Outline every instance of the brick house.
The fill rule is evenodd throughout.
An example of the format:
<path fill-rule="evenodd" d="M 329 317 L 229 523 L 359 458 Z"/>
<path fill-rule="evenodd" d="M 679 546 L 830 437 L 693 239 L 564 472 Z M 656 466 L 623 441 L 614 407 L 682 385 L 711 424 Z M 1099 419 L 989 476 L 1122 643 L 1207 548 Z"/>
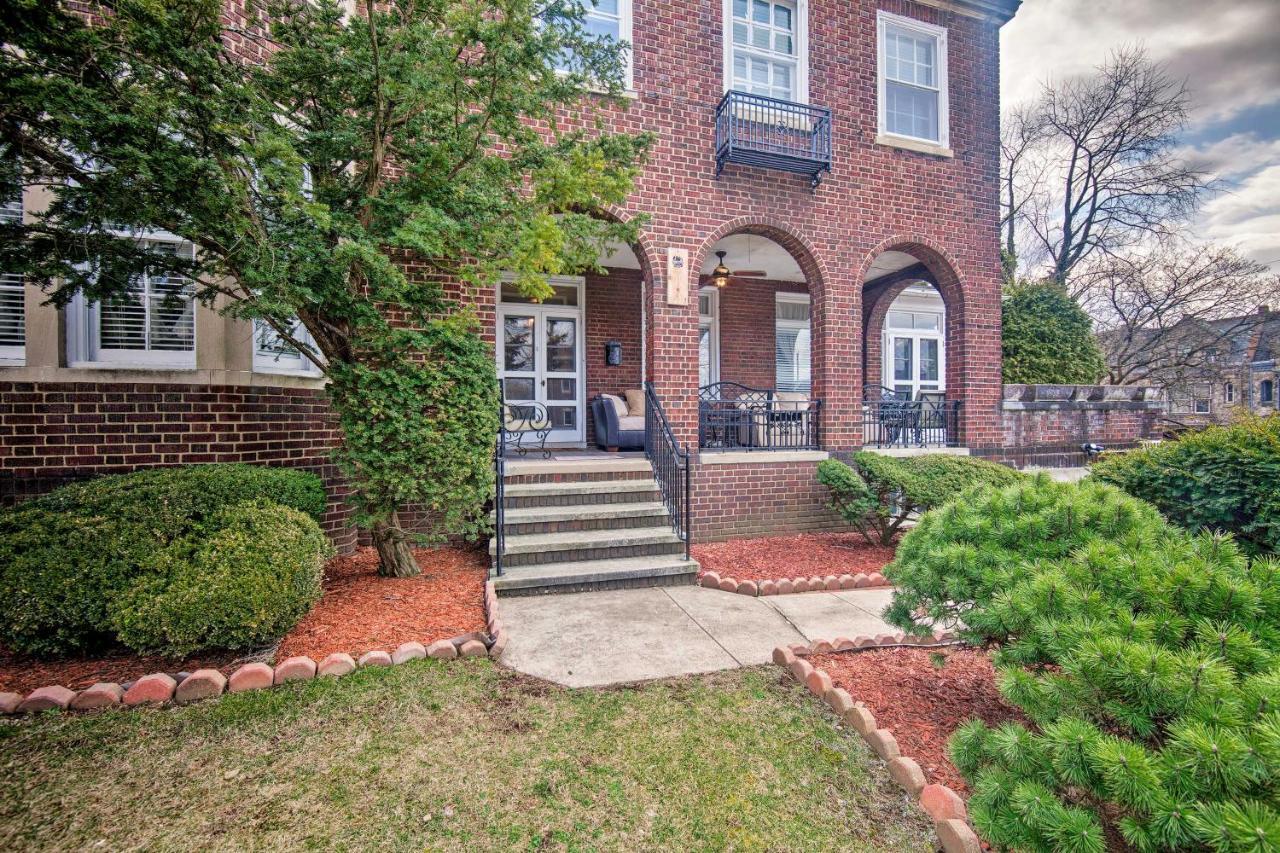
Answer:
<path fill-rule="evenodd" d="M 616 128 L 657 134 L 650 161 L 617 217 L 649 216 L 638 241 L 602 259 L 608 274 L 557 279 L 555 298 L 534 306 L 499 287 L 479 300 L 509 403 L 543 406 L 553 446 L 594 447 L 593 399 L 651 385 L 677 446 L 689 453 L 690 504 L 675 507 L 701 540 L 773 531 L 825 528 L 834 523 L 813 473 L 818 460 L 871 444 L 936 444 L 993 454 L 1003 442 L 1000 372 L 1000 277 L 997 190 L 999 162 L 999 28 L 1013 16 L 1021 0 L 733 0 L 671 3 L 648 0 L 601 0 L 589 13 L 591 27 L 632 43 L 627 105 L 607 112 Z M 247 324 L 194 304 L 171 316 L 147 303 L 126 317 L 80 300 L 61 313 L 43 304 L 39 291 L 6 277 L 0 284 L 0 496 L 10 502 L 71 479 L 146 466 L 232 460 L 313 467 L 333 486 L 329 527 L 341 547 L 354 542 L 325 452 L 335 438 L 320 379 L 305 362 Z M 511 488 L 568 477 L 552 467 L 510 477 Z M 930 422 L 901 420 L 902 402 L 923 402 Z M 39 202 L 28 195 L 5 208 L 8 216 Z M 181 285 L 164 279 L 144 284 L 151 294 Z M 646 465 L 618 479 L 649 477 Z M 596 557 L 623 557 L 605 547 Z"/>

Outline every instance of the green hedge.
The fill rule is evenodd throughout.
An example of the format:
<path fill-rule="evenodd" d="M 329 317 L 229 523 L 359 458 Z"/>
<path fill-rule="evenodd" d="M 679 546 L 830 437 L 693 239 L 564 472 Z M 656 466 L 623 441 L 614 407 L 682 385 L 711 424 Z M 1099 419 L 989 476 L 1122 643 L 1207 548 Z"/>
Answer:
<path fill-rule="evenodd" d="M 871 542 L 889 544 L 903 524 L 912 516 L 943 504 L 970 488 L 985 485 L 1003 486 L 1021 480 L 1025 475 L 998 463 L 962 456 L 943 454 L 897 457 L 866 451 L 854 453 L 852 467 L 836 459 L 824 460 L 817 468 L 818 480 L 831 491 L 832 507 Z"/>
<path fill-rule="evenodd" d="M 36 654 L 59 654 L 90 651 L 110 643 L 114 636 L 108 617 L 108 604 L 137 578 L 155 572 L 154 556 L 179 538 L 207 531 L 207 522 L 228 506 L 263 497 L 318 519 L 324 514 L 325 498 L 322 482 L 313 474 L 296 470 L 238 465 L 211 465 L 186 468 L 153 469 L 73 484 L 0 513 L 0 643 L 12 650 Z"/>
<path fill-rule="evenodd" d="M 979 721 L 967 722 L 951 740 L 951 756 L 971 783 L 970 814 L 980 833 L 998 849 L 1100 852 L 1107 848 L 1104 820 L 1135 850 L 1275 850 L 1280 840 L 1280 561 L 1247 559 L 1230 538 L 1186 532 L 1168 523 L 1150 506 L 1104 483 L 1060 484 L 1043 477 L 1004 489 L 979 491 L 929 514 L 905 538 L 886 574 L 899 586 L 889 618 L 903 628 L 961 619 L 968 639 L 993 645 L 1000 693 L 1035 723 L 1035 730 L 1013 722 L 992 728 Z"/>
<path fill-rule="evenodd" d="M 1215 426 L 1184 435 L 1179 439 L 1107 458 L 1093 466 L 1093 476 L 1154 504 L 1170 521 L 1189 530 L 1206 529 L 1234 534 L 1246 552 L 1253 554 L 1280 554 L 1280 414 L 1265 418 L 1248 417 L 1228 426 Z"/>
<path fill-rule="evenodd" d="M 320 597 L 322 568 L 331 547 L 318 525 L 304 513 L 261 499 L 237 504 L 222 510 L 205 524 L 205 530 L 180 539 L 155 556 L 152 570 L 139 577 L 111 603 L 110 618 L 119 640 L 135 650 L 181 656 L 206 648 L 239 649 L 263 645 L 285 634 Z"/>

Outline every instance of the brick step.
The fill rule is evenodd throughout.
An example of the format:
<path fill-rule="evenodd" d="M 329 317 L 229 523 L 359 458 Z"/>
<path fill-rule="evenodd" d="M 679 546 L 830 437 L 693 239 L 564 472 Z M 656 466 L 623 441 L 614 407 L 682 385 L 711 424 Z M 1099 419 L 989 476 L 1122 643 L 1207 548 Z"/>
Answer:
<path fill-rule="evenodd" d="M 588 591 L 592 590 L 691 584 L 695 582 L 699 566 L 695 561 L 685 560 L 681 552 L 669 557 L 639 557 L 603 560 L 564 562 L 525 566 L 504 567 L 504 575 L 492 578 L 496 591 L 501 597 Z"/>
<path fill-rule="evenodd" d="M 576 505 L 509 509 L 504 513 L 504 531 L 508 537 L 530 534 L 662 526 L 670 522 L 665 506 L 659 501 L 644 502 Z M 494 514 L 490 513 L 490 520 L 494 521 Z"/>
<path fill-rule="evenodd" d="M 507 472 L 504 481 L 507 485 L 541 483 L 545 484 L 569 482 L 616 482 L 620 481 L 653 479 L 653 470 L 647 464 L 643 470 L 614 472 L 554 473 L 533 474 L 513 473 Z"/>
<path fill-rule="evenodd" d="M 657 484 L 650 475 L 647 479 L 631 479 L 612 481 L 587 481 L 579 480 L 551 483 L 532 483 L 504 484 L 505 509 L 509 512 L 518 509 L 540 507 L 617 504 L 658 501 L 660 496 Z"/>
<path fill-rule="evenodd" d="M 683 554 L 684 546 L 668 524 L 660 526 L 614 530 L 597 530 L 532 534 L 505 537 L 503 568 L 563 562 L 575 562 L 677 554 Z M 495 554 L 496 540 L 490 539 L 490 556 Z"/>

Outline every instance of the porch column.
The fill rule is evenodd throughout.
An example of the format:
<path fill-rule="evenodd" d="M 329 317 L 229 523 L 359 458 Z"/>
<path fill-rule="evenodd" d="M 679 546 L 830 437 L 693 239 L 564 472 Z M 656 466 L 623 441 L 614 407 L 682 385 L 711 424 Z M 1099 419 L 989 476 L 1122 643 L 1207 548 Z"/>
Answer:
<path fill-rule="evenodd" d="M 645 309 L 645 342 L 646 378 L 653 384 L 678 442 L 692 452 L 697 452 L 698 328 L 697 274 L 689 268 L 691 252 L 685 247 L 671 248 L 686 248 L 683 263 L 688 285 L 683 288 L 685 298 L 682 304 L 671 304 L 668 297 L 677 295 L 668 288 L 669 249 L 660 250 L 660 263 L 650 265 L 651 279 L 646 288 Z"/>
<path fill-rule="evenodd" d="M 811 375 L 813 397 L 822 400 L 821 429 L 822 449 L 831 451 L 850 450 L 860 446 L 860 399 L 862 356 L 861 352 L 859 289 L 847 275 L 835 273 L 828 269 L 827 280 L 818 279 L 810 280 L 812 352 Z"/>

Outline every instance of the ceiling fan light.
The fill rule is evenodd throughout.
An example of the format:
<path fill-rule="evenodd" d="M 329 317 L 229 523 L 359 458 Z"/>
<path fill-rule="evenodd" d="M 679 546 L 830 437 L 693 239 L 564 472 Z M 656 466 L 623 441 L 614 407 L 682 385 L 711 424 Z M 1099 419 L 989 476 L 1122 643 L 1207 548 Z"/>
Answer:
<path fill-rule="evenodd" d="M 724 257 L 726 253 L 721 250 L 715 253 L 719 259 L 719 262 L 712 272 L 712 282 L 716 288 L 724 288 L 729 284 L 730 270 L 724 265 Z"/>

